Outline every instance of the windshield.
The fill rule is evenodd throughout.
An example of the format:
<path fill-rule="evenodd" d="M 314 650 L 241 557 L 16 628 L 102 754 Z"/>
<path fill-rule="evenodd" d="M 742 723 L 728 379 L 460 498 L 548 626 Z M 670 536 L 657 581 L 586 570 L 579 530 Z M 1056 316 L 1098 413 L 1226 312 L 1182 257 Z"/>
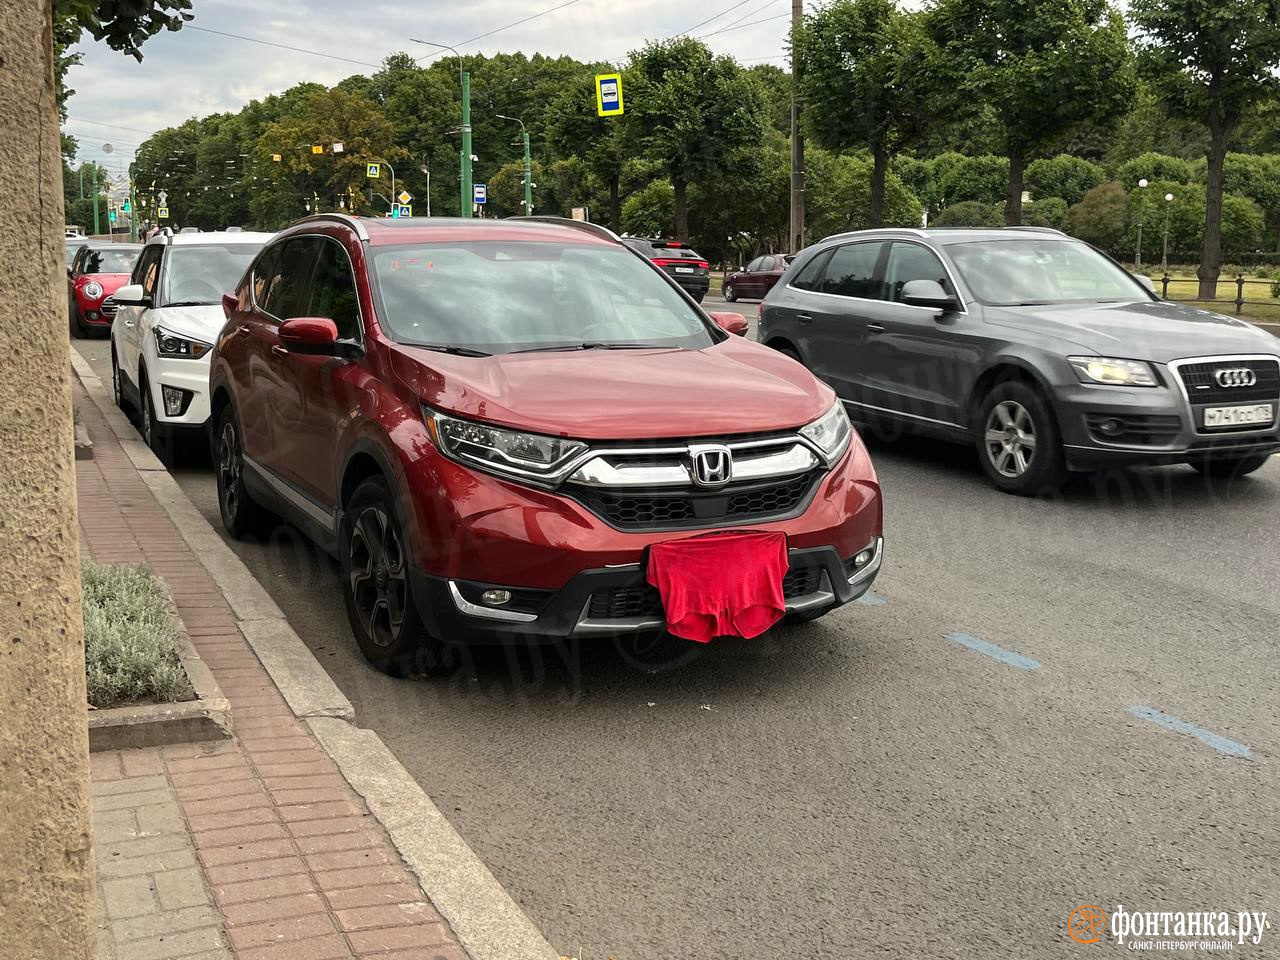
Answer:
<path fill-rule="evenodd" d="M 396 342 L 487 353 L 648 345 L 701 350 L 720 339 L 690 304 L 644 261 L 621 247 L 554 242 L 488 241 L 450 244 L 401 245 L 375 248 L 372 270 L 383 330 Z"/>
<path fill-rule="evenodd" d="M 92 248 L 82 261 L 82 272 L 86 274 L 130 274 L 142 247 L 128 247 L 126 248 Z"/>
<path fill-rule="evenodd" d="M 223 294 L 234 290 L 249 264 L 260 248 L 260 244 L 228 244 L 172 245 L 165 255 L 161 294 L 164 305 L 198 305 L 219 303 Z"/>
<path fill-rule="evenodd" d="M 946 249 L 971 291 L 985 305 L 1008 306 L 1087 301 L 1129 301 L 1150 299 L 1150 294 L 1119 266 L 1086 244 L 1074 241 L 1047 238 L 1031 240 L 989 240 L 950 244 Z"/>

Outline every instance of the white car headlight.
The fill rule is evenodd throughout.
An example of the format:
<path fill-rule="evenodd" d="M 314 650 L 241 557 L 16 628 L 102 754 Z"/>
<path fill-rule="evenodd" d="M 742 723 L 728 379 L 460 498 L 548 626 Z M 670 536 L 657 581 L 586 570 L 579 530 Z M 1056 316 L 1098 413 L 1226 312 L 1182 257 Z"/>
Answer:
<path fill-rule="evenodd" d="M 153 329 L 158 355 L 162 358 L 171 359 L 200 359 L 212 349 L 212 345 L 167 331 L 163 327 L 157 326 Z"/>
<path fill-rule="evenodd" d="M 1078 378 L 1084 383 L 1107 385 L 1150 387 L 1158 386 L 1158 381 L 1152 368 L 1147 362 L 1133 360 L 1103 357 L 1091 357 L 1073 356 L 1067 358 Z"/>
<path fill-rule="evenodd" d="M 96 281 L 89 281 L 83 285 L 81 289 L 84 296 L 90 299 L 97 299 L 103 295 L 103 287 Z"/>
<path fill-rule="evenodd" d="M 799 432 L 819 449 L 829 464 L 836 462 L 848 446 L 852 432 L 852 426 L 842 401 L 837 399 L 831 409 L 819 419 L 803 427 Z"/>
<path fill-rule="evenodd" d="M 431 438 L 439 450 L 451 459 L 515 479 L 552 484 L 561 480 L 572 461 L 588 447 L 579 441 L 511 430 L 472 421 L 457 419 L 424 406 L 423 411 Z"/>

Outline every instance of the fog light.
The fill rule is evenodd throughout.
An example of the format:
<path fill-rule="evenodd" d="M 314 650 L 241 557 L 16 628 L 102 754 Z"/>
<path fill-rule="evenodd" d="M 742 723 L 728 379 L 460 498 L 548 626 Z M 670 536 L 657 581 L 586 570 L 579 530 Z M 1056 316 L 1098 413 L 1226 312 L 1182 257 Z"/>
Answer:
<path fill-rule="evenodd" d="M 1116 436 L 1123 432 L 1124 426 L 1120 420 L 1112 418 L 1104 421 L 1099 425 L 1099 431 L 1106 436 Z"/>
<path fill-rule="evenodd" d="M 166 416 L 176 417 L 182 414 L 186 401 L 187 391 L 165 385 L 162 385 L 162 393 Z"/>
<path fill-rule="evenodd" d="M 481 598 L 485 604 L 492 606 L 499 606 L 507 604 L 512 598 L 511 592 L 503 589 L 491 589 L 483 591 Z"/>
<path fill-rule="evenodd" d="M 855 556 L 854 561 L 855 567 L 860 568 L 869 563 L 873 557 L 873 551 L 868 549 L 862 551 Z"/>
<path fill-rule="evenodd" d="M 95 321 L 99 319 L 99 313 L 96 311 L 87 311 L 86 314 L 87 319 L 91 321 Z"/>

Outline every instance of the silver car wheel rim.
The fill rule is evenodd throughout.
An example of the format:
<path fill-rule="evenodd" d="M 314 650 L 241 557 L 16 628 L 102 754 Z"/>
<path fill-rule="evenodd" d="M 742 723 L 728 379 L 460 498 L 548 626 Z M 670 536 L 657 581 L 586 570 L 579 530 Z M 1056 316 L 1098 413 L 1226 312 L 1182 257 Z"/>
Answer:
<path fill-rule="evenodd" d="M 991 411 L 986 422 L 984 446 L 989 460 L 999 475 L 1012 479 L 1017 479 L 1026 473 L 1032 464 L 1037 441 L 1034 422 L 1026 408 L 1016 401 L 1006 400 L 999 402 Z"/>

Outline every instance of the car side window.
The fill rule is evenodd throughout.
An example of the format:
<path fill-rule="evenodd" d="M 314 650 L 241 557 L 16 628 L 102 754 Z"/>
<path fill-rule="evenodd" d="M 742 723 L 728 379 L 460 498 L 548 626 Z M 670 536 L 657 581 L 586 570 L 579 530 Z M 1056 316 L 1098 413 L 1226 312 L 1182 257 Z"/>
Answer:
<path fill-rule="evenodd" d="M 790 286 L 804 290 L 816 290 L 826 265 L 832 256 L 832 250 L 827 250 L 813 257 L 800 271 L 791 282 Z"/>
<path fill-rule="evenodd" d="M 869 299 L 879 299 L 879 291 L 875 283 L 876 268 L 883 246 L 881 242 L 862 242 L 848 244 L 838 247 L 830 259 L 818 288 L 819 292 L 841 296 Z"/>
<path fill-rule="evenodd" d="M 144 296 L 154 296 L 158 274 L 158 269 L 163 247 L 154 245 L 147 248 L 139 259 L 131 281 L 141 285 Z"/>
<path fill-rule="evenodd" d="M 904 242 L 894 242 L 891 247 L 885 270 L 883 285 L 883 299 L 900 303 L 903 286 L 911 280 L 931 280 L 937 282 L 949 293 L 953 293 L 947 273 L 940 260 L 931 250 L 919 244 Z"/>
<path fill-rule="evenodd" d="M 759 270 L 764 259 L 763 257 L 758 257 L 749 263 L 746 268 L 746 272 L 751 273 Z"/>
<path fill-rule="evenodd" d="M 296 237 L 287 239 L 280 244 L 278 257 L 271 260 L 270 273 L 264 273 L 262 278 L 265 283 L 264 295 L 258 299 L 259 308 L 281 321 L 307 315 L 306 310 L 311 277 L 319 252 L 320 237 Z"/>
<path fill-rule="evenodd" d="M 346 251 L 337 240 L 327 238 L 321 241 L 322 245 L 312 281 L 309 306 L 306 316 L 331 318 L 337 327 L 340 340 L 361 340 L 360 318 L 356 288 L 351 266 Z"/>

